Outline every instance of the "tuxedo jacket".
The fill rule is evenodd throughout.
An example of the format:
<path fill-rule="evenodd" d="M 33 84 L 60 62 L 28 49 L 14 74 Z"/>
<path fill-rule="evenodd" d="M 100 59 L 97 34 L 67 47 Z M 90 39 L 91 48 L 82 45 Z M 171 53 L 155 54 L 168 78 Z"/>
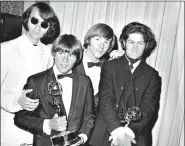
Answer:
<path fill-rule="evenodd" d="M 34 138 L 33 143 L 34 146 L 52 146 L 50 138 L 54 134 L 48 135 L 43 132 L 43 123 L 45 119 L 51 119 L 57 112 L 52 106 L 53 100 L 53 96 L 49 94 L 48 88 L 48 84 L 56 80 L 53 70 L 53 67 L 43 72 L 33 75 L 29 77 L 25 86 L 25 89 L 34 89 L 29 95 L 30 98 L 35 99 L 39 99 L 39 104 L 37 108 L 33 111 L 28 111 L 24 110 L 20 111 L 15 114 L 14 121 L 15 125 L 22 129 L 30 132 L 34 134 Z M 94 109 L 93 90 L 92 84 L 90 79 L 86 76 L 78 73 L 76 70 L 73 78 L 73 82 L 72 99 L 70 109 L 68 116 L 67 123 L 68 130 L 73 131 L 71 130 L 76 130 L 80 133 L 83 133 L 90 137 L 92 130 L 94 126 L 95 113 Z M 56 133 L 52 131 L 51 133 Z"/>
<path fill-rule="evenodd" d="M 135 133 L 137 144 L 137 146 L 149 146 L 150 144 L 149 140 L 151 135 L 151 130 L 150 132 L 149 125 L 151 120 L 156 113 L 156 103 L 160 96 L 161 80 L 156 70 L 150 66 L 142 59 L 140 63 L 135 70 L 133 74 L 131 72 L 128 63 L 128 61 L 124 56 L 114 60 L 108 61 L 104 64 L 102 68 L 99 89 L 99 98 L 100 96 L 99 111 L 95 123 L 95 128 L 92 135 L 90 140 L 90 144 L 94 146 L 109 146 L 111 142 L 107 142 L 111 132 L 117 128 L 122 126 L 120 122 L 121 114 L 120 115 L 121 109 L 130 107 L 134 105 L 139 107 L 142 113 L 142 118 L 140 121 L 131 123 L 128 127 Z"/>

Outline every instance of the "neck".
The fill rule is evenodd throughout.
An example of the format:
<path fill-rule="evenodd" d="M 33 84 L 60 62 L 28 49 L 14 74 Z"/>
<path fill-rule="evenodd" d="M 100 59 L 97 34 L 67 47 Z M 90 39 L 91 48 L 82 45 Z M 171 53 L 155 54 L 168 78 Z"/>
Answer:
<path fill-rule="evenodd" d="M 100 59 L 96 58 L 91 51 L 87 48 L 87 50 L 85 52 L 86 56 L 87 55 L 91 62 L 99 62 Z"/>
<path fill-rule="evenodd" d="M 40 41 L 37 39 L 33 39 L 27 32 L 26 35 L 27 37 L 30 41 L 31 42 L 34 44 L 36 44 Z"/>
<path fill-rule="evenodd" d="M 129 57 L 125 54 L 126 58 L 128 58 L 128 59 L 131 63 L 135 63 L 143 58 L 142 57 L 141 55 L 139 58 L 135 59 L 133 59 Z"/>

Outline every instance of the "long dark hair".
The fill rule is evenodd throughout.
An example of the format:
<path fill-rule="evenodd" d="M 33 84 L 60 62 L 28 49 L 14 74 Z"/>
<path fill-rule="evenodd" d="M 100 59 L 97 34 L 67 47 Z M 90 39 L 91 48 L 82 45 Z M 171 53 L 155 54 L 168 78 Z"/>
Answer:
<path fill-rule="evenodd" d="M 31 6 L 23 13 L 22 18 L 22 23 L 23 25 L 27 32 L 28 30 L 29 32 L 28 24 L 28 20 L 33 9 L 36 8 L 38 9 L 40 16 L 42 19 L 50 24 L 50 26 L 48 30 L 41 40 L 44 44 L 49 44 L 53 43 L 54 40 L 59 36 L 60 32 L 60 28 L 59 21 L 52 7 L 47 4 L 43 2 L 38 2 L 36 3 Z"/>
<path fill-rule="evenodd" d="M 139 33 L 143 35 L 144 40 L 146 44 L 146 46 L 143 56 L 144 59 L 146 59 L 151 53 L 155 48 L 157 44 L 155 38 L 155 36 L 152 31 L 149 27 L 141 23 L 137 22 L 134 22 L 130 23 L 124 27 L 120 36 L 119 40 L 124 51 L 126 49 L 124 44 L 123 41 L 126 41 L 131 33 Z"/>

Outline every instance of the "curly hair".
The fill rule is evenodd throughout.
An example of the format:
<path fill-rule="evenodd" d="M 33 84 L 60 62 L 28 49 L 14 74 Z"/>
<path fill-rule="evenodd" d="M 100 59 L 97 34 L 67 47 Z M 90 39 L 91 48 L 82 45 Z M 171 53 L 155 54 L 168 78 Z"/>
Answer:
<path fill-rule="evenodd" d="M 89 43 L 92 37 L 93 38 L 94 36 L 98 36 L 108 39 L 112 39 L 109 50 L 106 52 L 110 52 L 113 48 L 115 44 L 115 36 L 112 28 L 106 24 L 102 23 L 98 23 L 98 24 L 93 25 L 87 32 L 84 39 L 84 45 L 83 45 L 85 49 L 86 49 L 89 44 Z"/>
<path fill-rule="evenodd" d="M 40 16 L 42 19 L 50 24 L 50 26 L 48 30 L 45 35 L 41 38 L 41 40 L 44 44 L 48 44 L 53 43 L 54 40 L 59 36 L 60 32 L 60 28 L 59 21 L 52 7 L 47 4 L 43 2 L 38 2 L 36 3 L 31 6 L 23 13 L 22 18 L 22 23 L 24 27 L 27 30 L 25 31 L 29 31 L 28 24 L 28 20 L 32 11 L 33 11 L 33 9 L 37 8 L 40 14 Z"/>
<path fill-rule="evenodd" d="M 120 42 L 123 49 L 124 50 L 126 49 L 124 44 L 123 41 L 126 41 L 131 33 L 139 33 L 143 35 L 144 40 L 146 44 L 146 46 L 143 56 L 144 59 L 146 59 L 151 53 L 155 48 L 157 44 L 156 41 L 155 36 L 152 31 L 149 27 L 141 23 L 137 22 L 134 22 L 130 23 L 124 27 L 120 36 L 119 41 Z"/>

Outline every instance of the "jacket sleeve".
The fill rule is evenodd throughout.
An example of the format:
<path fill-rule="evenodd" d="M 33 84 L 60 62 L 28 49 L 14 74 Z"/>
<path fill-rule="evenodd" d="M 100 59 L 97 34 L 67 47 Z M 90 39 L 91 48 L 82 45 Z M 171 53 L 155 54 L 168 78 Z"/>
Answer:
<path fill-rule="evenodd" d="M 89 78 L 89 82 L 87 86 L 86 96 L 85 109 L 83 114 L 82 125 L 79 131 L 81 133 L 82 133 L 86 134 L 88 138 L 89 138 L 91 134 L 94 127 L 94 123 L 96 115 L 95 114 L 95 106 L 93 93 L 93 89 L 92 84 Z"/>
<path fill-rule="evenodd" d="M 39 108 L 39 106 L 33 111 L 22 110 L 15 113 L 14 122 L 15 125 L 20 128 L 24 130 L 28 131 L 33 134 L 38 134 L 42 135 L 43 133 L 43 125 L 44 119 L 38 118 L 37 113 L 37 108 Z M 29 77 L 27 82 L 24 87 L 24 89 L 32 89 L 34 90 L 30 93 L 29 93 L 28 97 L 32 99 L 36 99 L 40 97 L 38 96 L 34 85 L 33 80 L 31 77 Z"/>
<path fill-rule="evenodd" d="M 113 88 L 113 64 L 107 62 L 102 66 L 100 82 L 99 87 L 99 94 L 100 100 L 99 105 L 99 109 L 107 126 L 110 133 L 117 128 L 121 126 L 122 126 L 119 120 L 119 118 L 116 109 L 116 99 Z"/>
<path fill-rule="evenodd" d="M 160 98 L 161 84 L 161 78 L 159 76 L 157 71 L 153 71 L 153 73 L 152 73 L 148 84 L 145 90 L 140 103 L 139 107 L 141 111 L 143 116 L 142 117 L 141 121 L 137 122 L 134 123 L 134 122 L 129 125 L 129 127 L 133 130 L 137 137 L 140 134 L 145 126 L 148 126 L 156 111 L 156 103 L 159 99 Z"/>

